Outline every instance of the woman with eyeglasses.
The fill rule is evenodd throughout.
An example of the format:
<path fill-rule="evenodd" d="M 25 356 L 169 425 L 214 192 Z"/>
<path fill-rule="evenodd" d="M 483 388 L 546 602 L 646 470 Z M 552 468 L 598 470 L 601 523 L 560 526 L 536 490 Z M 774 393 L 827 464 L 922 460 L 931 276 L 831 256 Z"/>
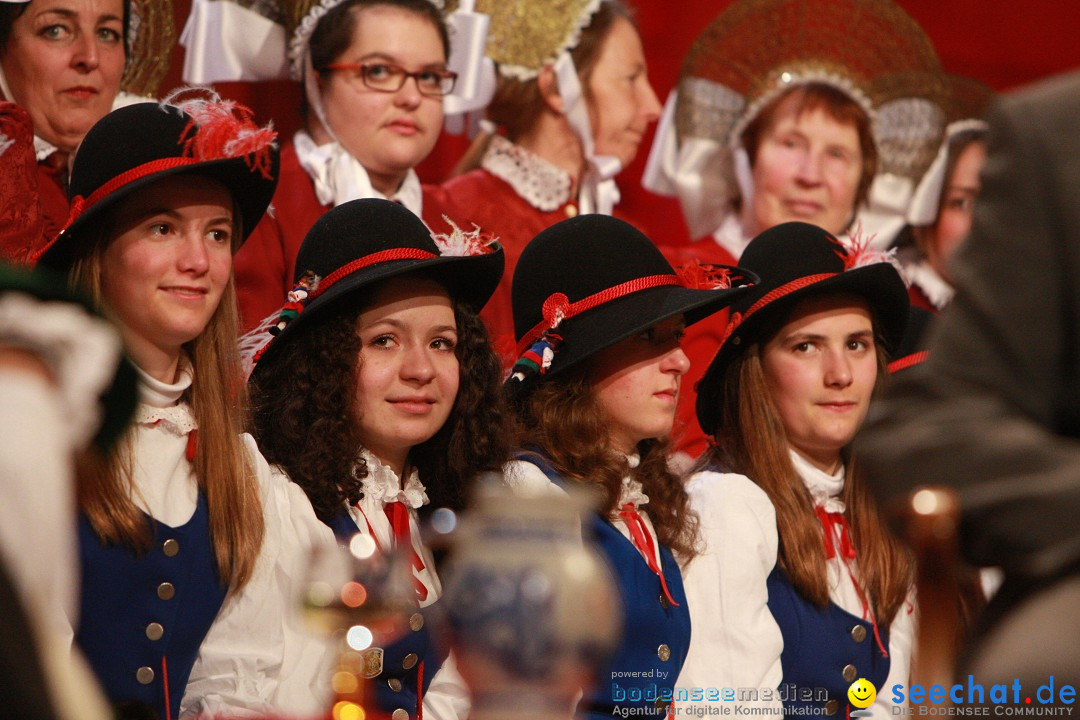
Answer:
<path fill-rule="evenodd" d="M 443 122 L 443 96 L 452 91 L 457 76 L 446 69 L 450 41 L 443 17 L 430 0 L 308 0 L 294 4 L 287 22 L 291 74 L 304 85 L 304 127 L 283 147 L 281 178 L 274 200 L 275 216 L 268 215 L 236 258 L 237 287 L 244 329 L 250 329 L 279 309 L 281 299 L 292 288 L 295 260 L 301 242 L 315 221 L 331 208 L 356 198 L 385 198 L 401 203 L 437 232 L 452 232 L 443 216 L 459 216 L 447 207 L 444 190 L 422 186 L 413 168 L 432 151 Z"/>

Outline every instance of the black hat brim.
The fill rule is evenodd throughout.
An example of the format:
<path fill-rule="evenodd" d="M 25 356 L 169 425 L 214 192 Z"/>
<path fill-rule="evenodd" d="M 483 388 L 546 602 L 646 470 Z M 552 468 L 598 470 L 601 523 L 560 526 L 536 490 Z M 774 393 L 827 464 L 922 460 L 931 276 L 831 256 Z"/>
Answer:
<path fill-rule="evenodd" d="M 733 299 L 750 288 L 742 287 L 719 290 L 696 290 L 673 285 L 651 288 L 609 301 L 578 316 L 566 320 L 556 332 L 564 338 L 550 367 L 544 377 L 549 377 L 573 367 L 582 361 L 634 335 L 645 331 L 670 318 L 683 314 L 686 326 L 691 325 L 720 310 L 731 303 Z"/>
<path fill-rule="evenodd" d="M 66 271 L 85 250 L 87 230 L 104 217 L 108 209 L 138 191 L 166 178 L 189 175 L 209 178 L 219 182 L 228 189 L 240 212 L 242 227 L 240 244 L 246 241 L 270 205 L 276 186 L 278 154 L 273 153 L 274 165 L 269 171 L 269 179 L 250 167 L 245 157 L 239 157 L 182 165 L 150 173 L 119 188 L 86 210 L 68 226 L 39 257 L 37 265 L 57 271 Z"/>
<path fill-rule="evenodd" d="M 343 278 L 323 293 L 308 302 L 301 313 L 284 327 L 266 349 L 253 370 L 253 375 L 268 364 L 278 348 L 282 346 L 287 338 L 296 333 L 296 328 L 309 324 L 328 310 L 339 306 L 350 298 L 360 298 L 358 291 L 388 279 L 412 273 L 424 274 L 443 285 L 451 298 L 459 300 L 479 313 L 494 293 L 504 270 L 504 255 L 500 247 L 490 253 L 466 256 L 440 256 L 428 259 L 388 261 Z"/>
<path fill-rule="evenodd" d="M 887 353 L 893 352 L 901 342 L 906 324 L 909 301 L 906 287 L 898 272 L 891 264 L 881 262 L 841 272 L 777 298 L 743 320 L 719 348 L 697 388 L 696 413 L 701 427 L 707 435 L 714 435 L 719 425 L 722 409 L 720 385 L 728 365 L 752 344 L 762 339 L 758 337 L 763 326 L 777 317 L 790 312 L 796 304 L 808 298 L 822 295 L 847 293 L 861 297 L 867 302 L 876 321 L 878 333 Z"/>

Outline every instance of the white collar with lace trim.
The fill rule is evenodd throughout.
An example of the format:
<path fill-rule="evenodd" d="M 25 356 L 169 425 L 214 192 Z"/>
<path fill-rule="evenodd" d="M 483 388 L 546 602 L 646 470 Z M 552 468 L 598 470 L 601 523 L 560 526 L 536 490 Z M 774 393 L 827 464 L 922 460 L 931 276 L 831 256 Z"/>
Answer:
<path fill-rule="evenodd" d="M 617 509 L 621 509 L 628 503 L 633 505 L 637 508 L 648 503 L 650 498 L 643 492 L 643 486 L 639 481 L 632 479 L 629 475 L 623 477 L 620 492 L 620 496 L 617 505 Z M 631 454 L 626 457 L 628 464 L 631 469 L 636 468 L 640 462 L 640 457 L 636 454 Z"/>
<path fill-rule="evenodd" d="M 830 474 L 816 467 L 794 450 L 789 448 L 789 453 L 795 470 L 802 479 L 816 506 L 821 504 L 827 512 L 838 512 L 843 513 L 845 509 L 845 503 L 840 497 L 844 486 L 845 478 L 845 468 L 843 463 L 834 474 Z"/>
<path fill-rule="evenodd" d="M 422 186 L 416 172 L 410 168 L 395 194 L 387 197 L 374 188 L 365 167 L 336 140 L 318 146 L 306 131 L 300 130 L 294 136 L 293 142 L 299 162 L 312 180 L 319 204 L 336 206 L 352 200 L 370 198 L 381 198 L 398 202 L 421 218 L 423 209 Z"/>
<path fill-rule="evenodd" d="M 947 282 L 923 259 L 903 266 L 903 274 L 906 281 L 911 285 L 918 287 L 937 310 L 943 310 L 950 302 L 955 292 L 954 288 Z"/>
<path fill-rule="evenodd" d="M 569 174 L 535 154 L 499 135 L 494 135 L 481 161 L 481 167 L 509 184 L 517 194 L 538 210 L 549 212 L 556 210 L 569 202 L 572 182 Z"/>
<path fill-rule="evenodd" d="M 197 423 L 188 404 L 180 401 L 184 393 L 193 383 L 193 368 L 186 354 L 182 354 L 179 361 L 176 382 L 167 384 L 152 377 L 135 365 L 138 383 L 139 402 L 136 409 L 134 421 L 138 425 L 151 425 L 158 426 L 178 436 L 185 436 L 197 427 Z"/>
<path fill-rule="evenodd" d="M 388 503 L 400 500 L 410 507 L 416 509 L 428 503 L 429 499 L 426 493 L 426 489 L 419 479 L 417 469 L 411 468 L 403 490 L 398 475 L 365 448 L 360 454 L 366 462 L 367 475 L 362 481 L 362 491 L 365 498 L 375 502 Z"/>

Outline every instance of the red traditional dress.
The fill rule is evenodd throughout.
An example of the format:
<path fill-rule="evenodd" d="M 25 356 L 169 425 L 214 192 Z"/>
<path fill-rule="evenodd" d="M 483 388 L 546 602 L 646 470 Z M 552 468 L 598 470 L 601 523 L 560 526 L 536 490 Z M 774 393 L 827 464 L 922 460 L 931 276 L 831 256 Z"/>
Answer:
<path fill-rule="evenodd" d="M 383 196 L 366 184 L 366 177 L 361 176 L 354 187 L 345 187 L 345 183 L 327 175 L 319 176 L 318 154 L 329 146 L 315 146 L 308 135 L 302 131 L 282 148 L 279 181 L 270 209 L 234 258 L 234 268 L 243 332 L 253 329 L 263 320 L 280 309 L 294 283 L 295 259 L 302 241 L 315 221 L 336 204 L 353 199 Z M 444 191 L 438 186 L 421 185 L 415 173 L 410 171 L 397 193 L 389 199 L 399 202 L 421 217 L 432 231 L 448 234 L 453 229 L 444 218 L 465 217 L 450 204 Z"/>
<path fill-rule="evenodd" d="M 442 187 L 465 218 L 497 237 L 504 250 L 506 265 L 502 281 L 481 314 L 491 334 L 493 344 L 505 367 L 509 367 L 516 357 L 511 294 L 511 283 L 516 264 L 526 244 L 539 232 L 556 223 L 578 214 L 578 200 L 572 196 L 572 179 L 566 172 L 536 155 L 500 136 L 494 136 L 479 168 L 445 183 Z"/>
<path fill-rule="evenodd" d="M 13 103 L 0 101 L 0 259 L 19 264 L 29 263 L 29 257 L 46 244 L 65 224 L 68 213 L 66 190 L 67 156 L 34 136 L 31 119 L 24 109 Z"/>

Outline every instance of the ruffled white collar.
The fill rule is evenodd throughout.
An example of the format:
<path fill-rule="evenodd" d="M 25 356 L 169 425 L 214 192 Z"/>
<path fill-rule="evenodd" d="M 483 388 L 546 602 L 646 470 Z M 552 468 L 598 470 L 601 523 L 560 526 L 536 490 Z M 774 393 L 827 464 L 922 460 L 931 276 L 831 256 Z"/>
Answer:
<path fill-rule="evenodd" d="M 789 448 L 789 453 L 795 470 L 802 479 L 816 506 L 823 506 L 826 511 L 843 513 L 845 509 L 845 503 L 840 497 L 843 490 L 845 478 L 845 468 L 842 464 L 835 473 L 830 474 L 816 467 L 794 450 Z"/>
<path fill-rule="evenodd" d="M 410 507 L 416 509 L 429 502 L 425 486 L 419 481 L 417 469 L 411 468 L 403 489 L 397 474 L 365 448 L 360 454 L 366 462 L 367 474 L 362 481 L 362 489 L 365 499 L 384 504 L 397 501 L 403 502 Z"/>
<path fill-rule="evenodd" d="M 398 202 L 418 216 L 422 217 L 422 186 L 416 172 L 410 169 L 398 190 L 391 197 L 386 197 L 372 186 L 369 175 L 361 163 L 336 141 L 318 146 L 306 131 L 300 130 L 294 135 L 294 146 L 300 164 L 312 179 L 319 204 L 336 206 L 352 200 L 368 198 L 382 198 Z"/>
<path fill-rule="evenodd" d="M 737 213 L 731 212 L 724 219 L 721 225 L 712 235 L 715 242 L 730 253 L 737 261 L 753 237 L 746 235 L 742 224 Z"/>
<path fill-rule="evenodd" d="M 538 210 L 551 212 L 566 204 L 570 200 L 572 180 L 569 174 L 535 154 L 499 135 L 494 135 L 481 161 L 481 167 L 509 184 L 517 194 Z"/>
<path fill-rule="evenodd" d="M 138 382 L 139 403 L 137 407 L 134 420 L 136 424 L 159 426 L 177 435 L 185 435 L 198 427 L 189 405 L 185 402 L 180 402 L 181 397 L 193 383 L 193 369 L 187 354 L 182 354 L 178 365 L 177 380 L 173 383 L 165 383 L 150 376 L 137 366 L 135 366 Z"/>
<path fill-rule="evenodd" d="M 633 479 L 628 475 L 623 478 L 617 507 L 621 509 L 628 503 L 633 505 L 637 508 L 648 503 L 650 498 L 643 492 L 643 485 L 638 481 Z M 636 468 L 640 462 L 640 457 L 636 454 L 627 455 L 627 461 L 631 469 Z"/>
<path fill-rule="evenodd" d="M 950 285 L 925 261 L 920 260 L 903 266 L 903 273 L 906 281 L 920 289 L 935 308 L 942 310 L 949 304 L 955 292 L 954 288 Z"/>

